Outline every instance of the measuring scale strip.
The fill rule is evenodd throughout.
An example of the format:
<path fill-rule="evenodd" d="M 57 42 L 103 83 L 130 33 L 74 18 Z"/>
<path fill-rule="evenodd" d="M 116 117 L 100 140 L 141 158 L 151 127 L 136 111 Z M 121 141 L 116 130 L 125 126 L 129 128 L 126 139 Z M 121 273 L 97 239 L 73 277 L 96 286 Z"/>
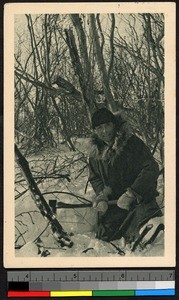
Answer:
<path fill-rule="evenodd" d="M 175 274 L 174 270 L 119 270 L 121 271 L 113 270 L 103 271 L 99 270 L 93 271 L 79 271 L 12 271 L 8 272 L 8 282 L 9 286 L 8 291 L 8 297 L 51 297 L 88 296 L 86 297 L 95 296 L 152 296 L 169 296 L 175 296 Z"/>
<path fill-rule="evenodd" d="M 67 282 L 68 281 L 72 282 L 83 281 L 174 281 L 175 274 L 174 270 L 133 270 L 118 270 L 120 271 L 114 270 L 97 270 L 95 271 L 8 271 L 8 282 L 28 282 L 59 281 L 63 281 Z"/>

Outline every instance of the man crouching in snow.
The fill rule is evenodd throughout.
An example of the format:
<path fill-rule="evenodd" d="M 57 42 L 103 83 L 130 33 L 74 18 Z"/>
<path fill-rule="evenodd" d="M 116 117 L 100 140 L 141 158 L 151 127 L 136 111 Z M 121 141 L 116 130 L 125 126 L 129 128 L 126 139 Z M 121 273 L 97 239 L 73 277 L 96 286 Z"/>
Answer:
<path fill-rule="evenodd" d="M 152 217 L 163 216 L 157 204 L 155 199 L 158 194 L 156 189 L 157 185 L 157 180 L 159 173 L 158 165 L 154 159 L 149 149 L 142 140 L 133 134 L 129 129 L 127 123 L 120 114 L 114 114 L 104 107 L 95 112 L 92 118 L 92 125 L 94 132 L 91 141 L 91 151 L 89 159 L 89 180 L 94 190 L 96 195 L 93 201 L 93 206 L 98 212 L 99 217 L 96 237 L 102 240 L 109 241 L 123 237 L 129 242 L 133 241 L 138 237 L 140 228 Z M 117 200 L 115 204 L 111 205 L 113 200 Z"/>

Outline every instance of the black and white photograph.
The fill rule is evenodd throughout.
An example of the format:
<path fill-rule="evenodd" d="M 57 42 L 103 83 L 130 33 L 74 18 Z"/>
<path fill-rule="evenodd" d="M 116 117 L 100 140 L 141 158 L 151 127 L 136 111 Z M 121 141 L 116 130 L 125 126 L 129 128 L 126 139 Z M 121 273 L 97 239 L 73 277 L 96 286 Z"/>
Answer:
<path fill-rule="evenodd" d="M 143 4 L 138 3 L 124 4 L 111 3 L 96 4 L 96 11 L 91 4 L 85 5 L 73 4 L 74 10 L 66 4 L 56 4 L 56 9 L 39 5 L 13 4 L 14 12 L 7 7 L 5 33 L 6 40 L 5 57 L 5 150 L 11 151 L 9 157 L 5 152 L 5 265 L 19 267 L 36 266 L 44 267 L 83 266 L 138 266 L 148 263 L 152 266 L 167 266 L 167 258 L 174 265 L 175 237 L 175 157 L 174 142 L 175 130 L 174 19 L 174 7 L 171 3 L 161 8 L 157 3 Z M 13 34 L 12 40 L 6 35 L 6 31 Z"/>

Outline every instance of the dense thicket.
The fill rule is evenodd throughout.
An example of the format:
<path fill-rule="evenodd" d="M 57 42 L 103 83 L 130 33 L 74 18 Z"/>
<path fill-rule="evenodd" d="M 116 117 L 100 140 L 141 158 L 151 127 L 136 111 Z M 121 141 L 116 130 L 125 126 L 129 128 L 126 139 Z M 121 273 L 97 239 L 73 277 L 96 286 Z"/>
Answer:
<path fill-rule="evenodd" d="M 74 138 L 81 137 L 88 137 L 90 132 L 90 121 L 91 115 L 96 108 L 104 105 L 115 111 L 120 109 L 125 112 L 136 131 L 142 137 L 163 164 L 163 139 L 164 113 L 163 108 L 164 92 L 164 20 L 162 14 L 97 14 L 47 15 L 23 15 L 16 16 L 15 29 L 15 131 L 16 141 L 19 146 L 32 153 L 47 147 L 57 147 L 63 142 L 67 143 L 71 150 L 75 151 Z"/>

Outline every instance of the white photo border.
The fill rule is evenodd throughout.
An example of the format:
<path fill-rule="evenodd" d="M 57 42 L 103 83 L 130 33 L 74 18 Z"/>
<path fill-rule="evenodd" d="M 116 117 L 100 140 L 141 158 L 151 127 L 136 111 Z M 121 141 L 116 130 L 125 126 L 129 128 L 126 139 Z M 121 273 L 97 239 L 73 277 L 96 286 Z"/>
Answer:
<path fill-rule="evenodd" d="M 176 62 L 175 57 L 176 31 L 176 8 L 174 2 L 137 2 L 119 3 L 115 2 L 103 3 L 99 2 L 69 3 L 47 3 L 9 3 L 5 5 L 4 17 L 4 267 L 9 268 L 97 268 L 104 267 L 109 268 L 113 267 L 117 268 L 136 267 L 175 267 L 176 261 L 176 194 L 175 190 L 176 182 L 176 154 L 175 149 L 176 125 L 176 79 L 175 68 Z M 16 257 L 14 247 L 14 227 L 15 218 L 14 209 L 14 83 L 14 16 L 18 14 L 46 14 L 56 14 L 57 12 L 61 14 L 82 13 L 163 13 L 165 20 L 165 252 L 163 257 L 79 257 L 32 257 Z"/>

